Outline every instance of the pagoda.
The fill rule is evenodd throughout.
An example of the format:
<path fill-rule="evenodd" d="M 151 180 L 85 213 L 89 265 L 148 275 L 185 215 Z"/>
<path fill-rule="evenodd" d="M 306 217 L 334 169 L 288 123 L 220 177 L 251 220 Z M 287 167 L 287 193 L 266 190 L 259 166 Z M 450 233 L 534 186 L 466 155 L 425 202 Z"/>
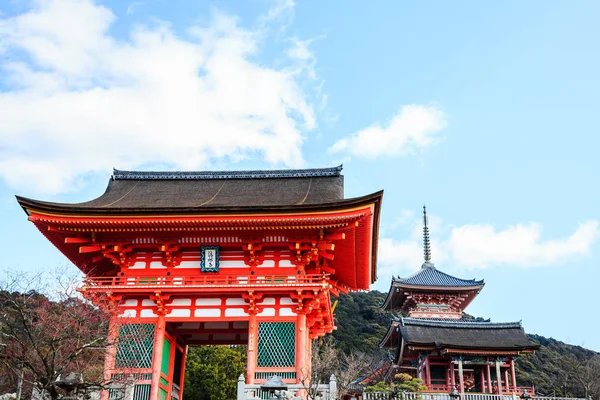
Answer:
<path fill-rule="evenodd" d="M 427 214 L 424 206 L 424 262 L 419 271 L 406 278 L 393 278 L 389 292 L 381 308 L 392 313 L 392 322 L 385 336 L 380 343 L 380 347 L 395 350 L 394 360 L 397 370 L 422 379 L 428 391 L 448 393 L 457 388 L 460 393 L 471 392 L 505 394 L 529 392 L 533 394 L 533 388 L 522 388 L 517 385 L 514 362 L 516 356 L 533 353 L 539 346 L 528 339 L 520 322 L 496 323 L 470 318 L 463 312 L 484 286 L 484 280 L 468 280 L 455 277 L 436 269 L 432 262 Z"/>
<path fill-rule="evenodd" d="M 116 344 L 107 351 L 104 367 L 105 382 L 134 382 L 133 395 L 134 400 L 182 399 L 186 351 L 189 345 L 247 345 L 246 383 L 263 383 L 276 372 L 288 384 L 299 383 L 310 374 L 311 341 L 335 330 L 330 297 L 350 291 L 367 290 L 376 277 L 377 241 L 382 191 L 356 198 L 344 198 L 343 178 L 340 167 L 294 170 L 195 172 L 114 171 L 104 194 L 93 200 L 76 204 L 51 203 L 16 196 L 28 218 L 48 240 L 86 275 L 80 292 L 95 303 L 108 302 L 112 311 L 109 333 Z M 114 390 L 102 392 L 102 399 L 120 399 L 118 384 Z"/>

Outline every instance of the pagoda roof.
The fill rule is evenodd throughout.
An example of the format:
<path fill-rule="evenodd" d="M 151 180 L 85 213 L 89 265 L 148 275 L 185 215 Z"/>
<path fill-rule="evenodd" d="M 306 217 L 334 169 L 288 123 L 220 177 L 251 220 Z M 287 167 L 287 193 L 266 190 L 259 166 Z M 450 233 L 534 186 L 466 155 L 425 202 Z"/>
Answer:
<path fill-rule="evenodd" d="M 463 279 L 452 276 L 437 269 L 431 264 L 425 263 L 419 271 L 405 278 L 393 278 L 392 283 L 398 286 L 446 287 L 449 288 L 475 287 L 484 285 L 484 280 L 468 279 Z"/>
<path fill-rule="evenodd" d="M 525 333 L 520 322 L 511 322 L 497 323 L 486 321 L 458 320 L 453 321 L 412 318 L 401 318 L 393 321 L 385 337 L 380 343 L 380 347 L 396 347 L 402 341 L 405 346 L 423 351 L 428 349 L 432 351 L 440 351 L 447 354 L 464 354 L 483 355 L 487 354 L 506 355 L 517 354 L 523 352 L 530 352 L 540 347 L 531 341 Z"/>
<path fill-rule="evenodd" d="M 32 208 L 43 211 L 56 212 L 72 211 L 76 213 L 97 214 L 183 212 L 206 210 L 222 210 L 230 212 L 236 209 L 245 210 L 258 209 L 262 210 L 288 208 L 309 208 L 326 204 L 337 204 L 352 203 L 344 198 L 343 178 L 340 167 L 294 170 L 237 171 L 171 172 L 145 171 L 123 171 L 115 169 L 105 192 L 99 197 L 90 201 L 71 204 L 40 201 L 17 196 L 18 201 L 25 209 Z"/>
<path fill-rule="evenodd" d="M 435 268 L 433 264 L 426 262 L 419 271 L 405 278 L 392 278 L 390 289 L 386 298 L 381 307 L 382 309 L 393 310 L 401 309 L 407 299 L 404 290 L 396 290 L 396 288 L 401 289 L 411 289 L 420 291 L 435 292 L 457 292 L 472 291 L 477 292 L 481 290 L 485 284 L 484 280 L 468 279 L 464 279 L 458 278 L 443 272 Z M 464 304 L 465 308 L 474 296 L 470 296 Z"/>

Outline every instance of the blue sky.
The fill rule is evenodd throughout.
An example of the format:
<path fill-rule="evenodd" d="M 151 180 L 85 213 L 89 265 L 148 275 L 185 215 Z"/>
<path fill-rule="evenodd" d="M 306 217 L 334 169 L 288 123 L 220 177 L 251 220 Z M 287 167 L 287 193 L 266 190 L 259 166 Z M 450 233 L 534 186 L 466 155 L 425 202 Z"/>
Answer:
<path fill-rule="evenodd" d="M 17 0 L 0 3 L 0 217 L 1 268 L 41 271 L 68 262 L 29 224 L 13 198 L 15 194 L 60 202 L 85 201 L 102 194 L 113 167 L 124 169 L 227 169 L 344 166 L 347 198 L 385 189 L 380 238 L 379 279 L 373 288 L 386 291 L 392 274 L 405 276 L 417 270 L 422 262 L 420 231 L 421 206 L 427 203 L 432 229 L 433 261 L 440 270 L 465 278 L 484 278 L 487 286 L 467 311 L 497 321 L 522 320 L 526 330 L 600 351 L 595 294 L 600 277 L 598 160 L 600 89 L 599 3 L 591 1 L 415 2 L 301 1 L 173 2 L 165 1 Z"/>

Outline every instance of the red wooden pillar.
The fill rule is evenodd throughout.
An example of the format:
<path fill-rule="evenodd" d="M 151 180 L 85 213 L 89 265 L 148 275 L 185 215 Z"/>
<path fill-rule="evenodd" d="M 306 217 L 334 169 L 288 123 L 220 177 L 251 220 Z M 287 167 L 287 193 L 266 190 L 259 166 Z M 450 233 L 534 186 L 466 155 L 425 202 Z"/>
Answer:
<path fill-rule="evenodd" d="M 183 395 L 185 378 L 185 369 L 188 346 L 187 345 L 183 345 L 182 352 L 182 356 L 180 377 L 180 381 L 178 384 L 180 388 L 180 392 L 179 397 L 180 400 L 183 399 Z"/>
<path fill-rule="evenodd" d="M 255 380 L 255 373 L 257 361 L 258 334 L 258 330 L 256 314 L 256 310 L 249 310 L 248 340 L 247 353 L 247 375 L 246 380 L 247 384 L 253 384 Z"/>
<path fill-rule="evenodd" d="M 463 363 L 462 358 L 460 358 L 458 359 L 459 379 L 459 384 L 460 388 L 459 390 L 461 394 L 464 394 L 464 380 L 463 367 Z"/>
<path fill-rule="evenodd" d="M 453 362 L 451 360 L 450 365 L 450 373 L 451 383 L 450 388 L 451 390 L 456 386 L 455 371 Z"/>
<path fill-rule="evenodd" d="M 488 393 L 493 393 L 492 387 L 491 374 L 491 369 L 489 363 L 489 359 L 488 362 L 486 366 L 487 372 L 487 377 Z"/>
<path fill-rule="evenodd" d="M 109 323 L 108 336 L 108 346 L 106 350 L 104 364 L 104 369 L 103 376 L 104 382 L 110 382 L 112 378 L 112 373 L 115 365 L 117 348 L 117 344 L 119 332 L 119 327 L 118 318 L 116 313 L 112 313 L 110 319 Z M 103 390 L 101 393 L 101 400 L 108 400 L 109 396 L 109 390 Z"/>
<path fill-rule="evenodd" d="M 510 392 L 510 388 L 508 374 L 508 369 L 507 367 L 504 371 L 504 381 L 505 391 Z"/>
<path fill-rule="evenodd" d="M 425 366 L 426 380 L 426 384 L 430 390 L 431 388 L 431 380 L 430 359 L 430 355 L 427 355 L 426 359 L 425 360 Z"/>
<path fill-rule="evenodd" d="M 446 368 L 446 387 L 451 389 L 452 387 L 451 380 L 450 382 L 451 377 L 450 368 L 452 368 L 452 364 L 450 363 Z"/>
<path fill-rule="evenodd" d="M 513 385 L 515 392 L 517 389 L 516 373 L 515 370 L 514 359 L 511 358 L 510 363 L 511 374 L 512 382 L 512 387 Z"/>
<path fill-rule="evenodd" d="M 170 354 L 168 374 L 170 382 L 168 386 L 167 399 L 171 399 L 172 397 L 173 386 L 174 380 L 173 382 L 174 376 L 175 358 L 177 351 L 177 335 L 173 335 Z"/>
<path fill-rule="evenodd" d="M 301 312 L 297 314 L 296 329 L 296 382 L 300 384 L 305 377 L 310 377 L 310 360 L 308 357 L 308 335 L 306 314 Z"/>
<path fill-rule="evenodd" d="M 159 388 L 162 358 L 164 343 L 165 329 L 166 327 L 165 316 L 164 312 L 160 312 L 156 323 L 155 336 L 152 363 L 152 376 L 149 400 L 159 400 Z"/>
<path fill-rule="evenodd" d="M 481 368 L 480 371 L 480 380 L 482 394 L 486 392 L 486 386 L 484 374 L 483 368 Z"/>

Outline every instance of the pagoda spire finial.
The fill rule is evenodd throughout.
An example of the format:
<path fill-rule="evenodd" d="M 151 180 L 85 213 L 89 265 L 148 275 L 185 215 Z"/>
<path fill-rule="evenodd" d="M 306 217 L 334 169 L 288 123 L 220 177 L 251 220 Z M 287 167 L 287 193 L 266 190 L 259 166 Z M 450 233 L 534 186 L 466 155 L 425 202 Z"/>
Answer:
<path fill-rule="evenodd" d="M 423 229 L 424 253 L 424 261 L 423 268 L 429 267 L 429 268 L 433 267 L 433 263 L 431 263 L 431 252 L 429 232 L 427 214 L 426 210 L 426 206 L 424 204 L 423 209 L 423 220 L 424 224 Z"/>

